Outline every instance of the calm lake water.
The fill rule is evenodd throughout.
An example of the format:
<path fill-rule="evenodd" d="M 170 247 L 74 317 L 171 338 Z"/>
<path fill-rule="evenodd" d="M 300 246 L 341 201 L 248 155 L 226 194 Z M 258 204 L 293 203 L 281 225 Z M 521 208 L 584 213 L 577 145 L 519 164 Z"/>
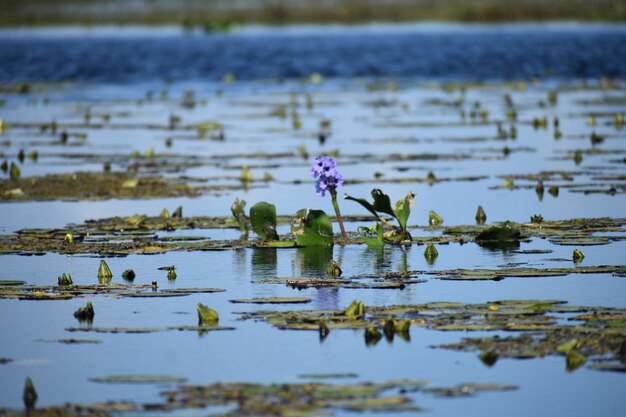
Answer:
<path fill-rule="evenodd" d="M 446 225 L 473 224 L 478 204 L 485 208 L 489 223 L 504 221 L 526 222 L 538 213 L 548 220 L 599 217 L 626 217 L 626 133 L 613 124 L 615 114 L 626 112 L 626 26 L 565 24 L 475 26 L 426 24 L 397 26 L 249 28 L 227 35 L 186 34 L 175 28 L 0 30 L 0 83 L 30 82 L 29 94 L 0 93 L 0 117 L 9 127 L 0 133 L 2 159 L 15 160 L 19 150 L 40 152 L 36 163 L 27 159 L 19 166 L 24 177 L 80 171 L 102 171 L 103 160 L 112 161 L 112 171 L 126 171 L 133 162 L 129 155 L 152 147 L 161 160 L 177 161 L 174 167 L 140 167 L 140 173 L 203 178 L 213 184 L 238 185 L 241 165 L 249 165 L 255 179 L 269 172 L 276 180 L 249 188 L 212 192 L 196 198 L 137 200 L 19 202 L 0 204 L 0 233 L 7 234 L 26 227 L 55 228 L 92 219 L 141 213 L 153 216 L 182 204 L 185 216 L 227 216 L 234 198 L 275 203 L 279 214 L 291 215 L 303 207 L 332 211 L 330 200 L 316 197 L 308 166 L 317 154 L 338 150 L 338 168 L 349 183 L 339 192 L 367 198 L 372 188 L 382 188 L 394 201 L 412 190 L 417 196 L 408 224 L 426 226 L 430 209 L 442 216 Z M 79 325 L 72 313 L 87 302 L 84 297 L 65 301 L 0 300 L 0 357 L 14 360 L 0 367 L 0 408 L 21 408 L 24 378 L 31 377 L 39 394 L 38 405 L 130 399 L 139 404 L 158 401 L 163 385 L 96 384 L 88 378 L 119 374 L 162 374 L 184 377 L 191 383 L 234 382 L 303 382 L 302 373 L 356 373 L 358 377 L 347 382 L 424 379 L 439 387 L 468 382 L 517 384 L 518 390 L 451 399 L 415 393 L 415 403 L 433 416 L 621 415 L 626 405 L 623 373 L 598 371 L 585 367 L 567 373 L 563 356 L 524 360 L 500 359 L 494 367 L 484 366 L 476 352 L 466 353 L 432 347 L 495 332 L 448 332 L 412 327 L 410 343 L 399 340 L 366 347 L 362 331 L 336 330 L 321 344 L 317 332 L 281 331 L 264 322 L 240 321 L 238 312 L 259 310 L 345 309 L 355 298 L 370 306 L 441 301 L 476 303 L 506 299 L 559 299 L 570 304 L 626 308 L 626 278 L 602 274 L 473 282 L 443 281 L 424 275 L 426 282 L 398 290 L 330 289 L 295 290 L 285 286 L 258 282 L 265 277 L 324 277 L 327 258 L 339 261 L 345 277 L 394 271 L 465 268 L 497 268 L 509 263 L 534 268 L 571 267 L 572 248 L 535 238 L 520 248 L 550 250 L 546 255 L 486 250 L 473 243 L 438 245 L 439 257 L 429 266 L 423 256 L 424 246 L 386 247 L 381 253 L 361 245 L 336 246 L 323 256 L 305 249 L 252 249 L 136 255 L 106 259 L 118 283 L 123 270 L 134 268 L 139 285 L 158 280 L 160 288 L 218 287 L 226 292 L 154 299 L 90 296 L 96 310 L 95 327 L 158 327 L 196 324 L 196 303 L 205 303 L 220 312 L 220 323 L 237 330 L 205 334 L 172 331 L 150 334 L 75 334 L 64 329 Z M 100 257 L 48 254 L 41 256 L 0 255 L 0 280 L 19 279 L 35 285 L 55 284 L 60 273 L 71 273 L 76 284 L 95 284 Z M 624 265 L 626 240 L 582 248 L 585 265 Z M 167 128 L 172 113 L 187 126 L 216 121 L 224 125 L 224 141 L 199 137 L 195 130 Z M 259 306 L 229 303 L 232 298 L 306 296 L 313 302 L 300 306 Z M 535 180 L 514 179 L 516 187 L 503 187 L 507 177 L 545 171 L 565 172 L 564 176 L 548 180 L 542 199 L 535 193 Z M 237 240 L 237 229 L 205 229 L 169 233 Z M 37 127 L 53 120 L 71 135 L 68 143 L 60 146 L 56 136 Z M 295 130 L 288 109 L 285 119 L 270 114 L 281 106 L 297 109 L 302 126 Z M 67 345 L 48 341 L 72 337 L 97 338 L 101 344 Z M 367 215 L 366 211 L 353 202 L 340 201 L 343 214 Z M 318 139 L 320 120 L 330 120 L 332 135 L 322 144 Z M 171 283 L 157 267 L 176 264 L 178 278 Z M 505 94 L 514 102 L 518 121 L 510 121 Z M 430 172 L 447 181 L 431 184 L 421 181 Z M 499 136 L 500 130 L 517 129 L 516 139 Z M 547 128 L 534 128 L 533 119 L 547 118 Z M 558 117 L 562 137 L 555 140 L 553 122 Z M 485 120 L 470 115 L 479 108 L 488 112 Z M 591 145 L 591 133 L 604 137 L 603 143 Z M 551 184 L 561 187 L 556 197 L 546 191 Z M 549 102 L 549 91 L 558 91 L 557 103 Z M 349 231 L 371 222 L 347 223 Z M 221 82 L 227 72 L 234 76 L 234 82 Z M 583 151 L 582 161 L 574 162 L 575 151 Z M 436 232 L 414 230 L 414 237 Z M 84 113 L 91 114 L 91 124 L 84 124 Z"/>

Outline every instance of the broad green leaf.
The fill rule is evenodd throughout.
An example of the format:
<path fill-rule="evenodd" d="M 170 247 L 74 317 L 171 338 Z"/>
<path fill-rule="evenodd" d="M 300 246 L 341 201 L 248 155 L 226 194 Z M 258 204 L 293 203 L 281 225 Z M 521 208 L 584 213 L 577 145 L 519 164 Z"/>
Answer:
<path fill-rule="evenodd" d="M 259 202 L 250 208 L 250 220 L 253 231 L 261 238 L 269 240 L 278 240 L 278 235 L 276 231 L 277 220 L 276 217 L 276 209 L 275 205 L 265 202 Z"/>
<path fill-rule="evenodd" d="M 385 194 L 379 189 L 373 189 L 371 193 L 374 200 L 373 206 L 376 211 L 391 215 L 391 216 L 396 217 L 394 210 L 392 209 L 390 197 L 386 194 Z"/>
<path fill-rule="evenodd" d="M 413 199 L 414 195 L 413 193 L 409 192 L 406 197 L 397 201 L 394 212 L 394 216 L 398 221 L 402 230 L 405 231 L 407 226 L 408 219 L 411 211 L 410 207 L 414 201 Z"/>
<path fill-rule="evenodd" d="M 365 242 L 368 246 L 373 247 L 382 246 L 384 243 L 384 239 L 382 230 L 382 226 L 379 222 L 370 228 L 364 227 L 358 227 L 357 231 L 361 237 Z"/>
<path fill-rule="evenodd" d="M 295 217 L 291 223 L 291 231 L 295 238 L 298 246 L 331 246 L 333 243 L 333 232 L 332 225 L 329 218 L 325 212 L 321 210 L 302 209 L 297 212 Z"/>
<path fill-rule="evenodd" d="M 360 204 L 371 213 L 378 218 L 379 216 L 375 209 L 373 205 L 366 200 L 362 198 L 357 198 L 346 195 L 344 198 L 348 200 L 351 200 L 356 202 Z"/>

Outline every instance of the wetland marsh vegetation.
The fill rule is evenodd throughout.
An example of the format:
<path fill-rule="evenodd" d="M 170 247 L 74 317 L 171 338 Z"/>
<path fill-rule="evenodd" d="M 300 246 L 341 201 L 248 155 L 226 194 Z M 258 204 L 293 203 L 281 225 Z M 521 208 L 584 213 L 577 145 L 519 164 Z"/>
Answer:
<path fill-rule="evenodd" d="M 626 404 L 622 392 L 626 360 L 626 137 L 625 30 L 620 26 L 557 25 L 514 27 L 413 26 L 401 28 L 275 29 L 201 38 L 168 29 L 125 29 L 119 33 L 58 31 L 5 31 L 0 37 L 0 241 L 0 415 L 112 416 L 117 415 L 362 415 L 422 412 L 426 415 L 618 415 Z M 263 60 L 251 51 L 264 43 L 277 52 Z M 410 60 L 402 51 L 420 51 Z"/>

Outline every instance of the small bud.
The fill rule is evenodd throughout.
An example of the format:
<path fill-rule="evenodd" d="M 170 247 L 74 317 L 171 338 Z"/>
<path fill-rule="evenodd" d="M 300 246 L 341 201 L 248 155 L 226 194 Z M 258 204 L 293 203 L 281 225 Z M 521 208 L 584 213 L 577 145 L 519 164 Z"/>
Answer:
<path fill-rule="evenodd" d="M 429 243 L 426 248 L 424 252 L 424 255 L 427 260 L 429 264 L 433 262 L 438 255 L 438 251 L 432 243 Z"/>
<path fill-rule="evenodd" d="M 180 206 L 176 208 L 172 214 L 171 218 L 182 218 L 183 216 L 183 210 L 182 206 Z"/>
<path fill-rule="evenodd" d="M 583 260 L 584 256 L 584 255 L 579 249 L 575 249 L 573 252 L 573 258 L 574 262 L 580 262 Z"/>
<path fill-rule="evenodd" d="M 99 280 L 109 280 L 111 279 L 113 275 L 110 269 L 105 260 L 101 260 L 99 268 L 98 275 Z"/>
<path fill-rule="evenodd" d="M 175 268 L 171 268 L 173 269 L 169 269 L 167 275 L 168 280 L 175 280 L 177 277 L 177 275 L 175 271 Z"/>
<path fill-rule="evenodd" d="M 341 276 L 342 272 L 341 268 L 339 266 L 335 260 L 332 260 L 327 268 L 327 274 L 330 276 L 337 277 Z"/>
<path fill-rule="evenodd" d="M 431 210 L 430 212 L 429 210 L 429 225 L 432 226 L 438 226 L 442 224 L 443 223 L 443 219 L 435 212 Z"/>
<path fill-rule="evenodd" d="M 482 225 L 485 224 L 487 217 L 485 212 L 483 208 L 479 205 L 477 210 L 475 218 L 478 225 Z"/>
<path fill-rule="evenodd" d="M 32 410 L 36 403 L 38 396 L 31 379 L 28 376 L 25 381 L 23 393 L 23 399 L 25 406 L 27 410 Z"/>
<path fill-rule="evenodd" d="M 200 303 L 198 303 L 197 307 L 199 324 L 200 326 L 205 325 L 213 324 L 217 324 L 219 320 L 219 316 L 216 311 Z"/>
<path fill-rule="evenodd" d="M 10 169 L 10 178 L 13 180 L 18 180 L 21 174 L 20 168 L 13 162 L 11 162 Z"/>
<path fill-rule="evenodd" d="M 486 366 L 491 367 L 497 362 L 499 356 L 496 352 L 489 350 L 487 350 L 480 354 L 479 358 Z"/>
<path fill-rule="evenodd" d="M 75 243 L 74 238 L 72 233 L 67 233 L 64 238 L 63 241 L 64 244 L 69 245 L 74 245 Z"/>
<path fill-rule="evenodd" d="M 136 275 L 133 269 L 126 269 L 122 274 L 122 278 L 128 281 L 132 281 L 135 279 Z"/>

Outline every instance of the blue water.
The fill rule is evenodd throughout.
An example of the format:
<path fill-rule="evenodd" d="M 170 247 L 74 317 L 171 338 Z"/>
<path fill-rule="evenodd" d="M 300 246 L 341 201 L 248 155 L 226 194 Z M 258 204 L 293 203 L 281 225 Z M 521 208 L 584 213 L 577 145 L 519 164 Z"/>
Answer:
<path fill-rule="evenodd" d="M 279 29 L 251 27 L 228 35 L 209 35 L 187 34 L 174 28 L 43 29 L 34 31 L 14 30 L 0 31 L 0 82 L 68 80 L 113 83 L 127 83 L 162 80 L 218 80 L 229 71 L 242 80 L 274 78 L 289 79 L 306 77 L 315 71 L 328 78 L 383 77 L 413 78 L 432 80 L 507 80 L 549 76 L 568 79 L 626 76 L 626 49 L 626 25 L 588 25 L 571 23 L 567 24 L 489 25 L 456 25 L 432 24 L 392 26 L 324 27 L 302 27 Z"/>
<path fill-rule="evenodd" d="M 540 25 L 460 25 L 428 24 L 395 26 L 248 28 L 226 35 L 185 34 L 178 28 L 59 28 L 0 30 L 0 83 L 38 81 L 31 94 L 0 93 L 0 117 L 9 127 L 0 132 L 2 159 L 14 160 L 19 150 L 39 150 L 39 160 L 20 163 L 23 177 L 81 170 L 98 172 L 103 168 L 90 155 L 122 156 L 148 149 L 201 160 L 201 165 L 170 174 L 206 178 L 240 173 L 227 165 L 268 163 L 271 167 L 251 169 L 256 179 L 268 171 L 277 179 L 262 187 L 177 199 L 0 203 L 0 234 L 28 227 L 55 228 L 89 219 L 145 213 L 151 215 L 183 205 L 185 216 L 228 215 L 234 198 L 275 203 L 279 214 L 291 214 L 303 207 L 332 211 L 330 200 L 316 197 L 307 161 L 298 156 L 257 161 L 246 157 L 258 152 L 294 152 L 303 144 L 311 155 L 339 149 L 338 165 L 345 179 L 366 180 L 383 171 L 385 178 L 424 177 L 431 170 L 438 178 L 480 175 L 481 181 L 431 184 L 416 182 L 346 184 L 339 195 L 368 196 L 372 187 L 380 187 L 395 200 L 412 190 L 417 196 L 408 224 L 425 226 L 433 209 L 450 225 L 473 223 L 477 205 L 485 207 L 489 223 L 506 220 L 525 222 L 536 213 L 549 220 L 583 217 L 626 217 L 626 194 L 581 194 L 562 187 L 559 195 L 538 199 L 533 188 L 523 190 L 491 189 L 504 183 L 503 176 L 548 170 L 582 172 L 571 181 L 551 180 L 545 184 L 599 184 L 595 175 L 625 175 L 626 132 L 613 126 L 614 114 L 626 112 L 622 101 L 626 76 L 626 25 L 585 25 L 572 23 Z M 261 309 L 343 309 L 355 298 L 370 306 L 445 301 L 477 303 L 500 299 L 562 299 L 573 305 L 626 307 L 626 279 L 597 274 L 481 282 L 442 281 L 421 273 L 427 282 L 401 290 L 321 289 L 296 290 L 282 285 L 260 283 L 262 277 L 323 277 L 330 256 L 339 262 L 346 277 L 377 272 L 463 268 L 497 268 L 510 262 L 537 268 L 571 266 L 572 246 L 558 246 L 543 238 L 522 244 L 522 249 L 551 249 L 553 253 L 532 255 L 486 250 L 472 243 L 437 245 L 439 256 L 431 267 L 425 262 L 422 245 L 403 249 L 389 244 L 381 253 L 361 245 L 339 246 L 321 256 L 306 249 L 252 249 L 218 252 L 181 252 L 107 259 L 117 283 L 123 270 L 134 267 L 138 285 L 158 281 L 160 288 L 220 287 L 226 292 L 167 299 L 118 299 L 102 296 L 51 302 L 0 300 L 0 357 L 14 360 L 0 367 L 0 407 L 22 408 L 23 379 L 31 376 L 39 393 L 38 405 L 130 399 L 140 404 L 159 401 L 160 386 L 102 385 L 88 379 L 113 374 L 170 374 L 203 384 L 228 381 L 265 382 L 302 382 L 299 374 L 354 372 L 358 382 L 424 378 L 434 385 L 486 382 L 517 384 L 519 390 L 460 399 L 440 399 L 416 393 L 416 405 L 429 409 L 429 415 L 526 416 L 530 415 L 617 416 L 626 406 L 622 374 L 598 372 L 585 367 L 569 374 L 562 356 L 531 360 L 501 359 L 492 369 L 482 365 L 476 354 L 431 348 L 481 334 L 411 328 L 411 341 L 365 347 L 362 332 L 334 330 L 322 344 L 316 332 L 279 331 L 265 322 L 240 321 L 237 312 Z M 76 284 L 95 284 L 99 257 L 50 254 L 39 256 L 0 255 L 0 279 L 20 279 L 32 284 L 53 284 L 60 273 L 71 273 Z M 199 301 L 219 310 L 221 323 L 237 330 L 199 336 L 193 332 L 170 332 L 141 335 L 70 333 L 64 329 L 78 324 L 71 313 L 91 300 L 96 310 L 95 327 L 156 327 L 197 323 L 195 306 Z M 437 83 L 448 81 L 485 81 L 486 86 L 468 86 L 462 110 L 469 112 L 476 101 L 489 111 L 489 123 L 460 123 L 459 108 L 448 105 L 462 93 L 443 91 Z M 56 136 L 18 123 L 80 124 L 87 109 L 97 122 L 101 114 L 113 115 L 109 124 L 69 127 L 70 133 L 86 133 L 86 141 L 60 146 Z M 220 142 L 198 138 L 193 130 L 147 129 L 142 124 L 165 125 L 170 114 L 178 114 L 188 126 L 216 119 L 225 125 L 226 141 Z M 625 241 L 583 248 L 585 265 L 624 264 Z M 313 301 L 303 306 L 257 306 L 229 303 L 229 299 L 267 296 L 307 296 Z M 497 140 L 494 120 L 506 120 L 505 94 L 510 95 L 518 110 L 517 140 Z M 296 91 L 303 128 L 293 131 L 290 120 L 268 115 L 278 104 L 289 105 Z M 592 131 L 607 138 L 597 149 L 615 153 L 585 155 L 579 166 L 566 154 L 591 148 L 588 138 Z M 552 129 L 533 129 L 533 117 L 559 117 L 564 137 L 555 141 Z M 369 91 L 362 78 L 399 80 L 398 91 Z M 177 231 L 220 239 L 236 239 L 238 230 Z M 101 339 L 99 345 L 64 345 L 42 341 L 70 337 Z M 321 119 L 332 120 L 332 136 L 325 144 L 317 143 L 317 130 Z M 396 160 L 391 155 L 434 154 L 454 156 L 438 160 Z M 180 107 L 185 89 L 204 102 L 193 108 Z M 343 214 L 368 214 L 358 204 L 340 200 Z M 179 278 L 173 283 L 156 267 L 176 264 Z M 316 71 L 329 81 L 316 85 L 298 83 Z M 553 88 L 559 88 L 558 104 L 539 106 Z M 168 91 L 168 97 L 144 101 L 147 91 Z M 125 172 L 130 162 L 122 157 L 112 170 Z M 304 94 L 311 94 L 315 107 L 304 110 Z M 220 79 L 231 71 L 238 81 L 227 85 Z M 586 122 L 589 112 L 599 113 L 595 127 Z M 502 157 L 502 146 L 524 150 Z M 496 83 L 541 77 L 536 83 Z M 597 89 L 600 76 L 617 80 Z M 166 148 L 164 138 L 175 137 L 172 148 Z M 392 103 L 379 108 L 371 104 L 378 100 Z M 349 223 L 349 232 L 363 224 Z M 414 236 L 430 234 L 416 228 Z"/>

